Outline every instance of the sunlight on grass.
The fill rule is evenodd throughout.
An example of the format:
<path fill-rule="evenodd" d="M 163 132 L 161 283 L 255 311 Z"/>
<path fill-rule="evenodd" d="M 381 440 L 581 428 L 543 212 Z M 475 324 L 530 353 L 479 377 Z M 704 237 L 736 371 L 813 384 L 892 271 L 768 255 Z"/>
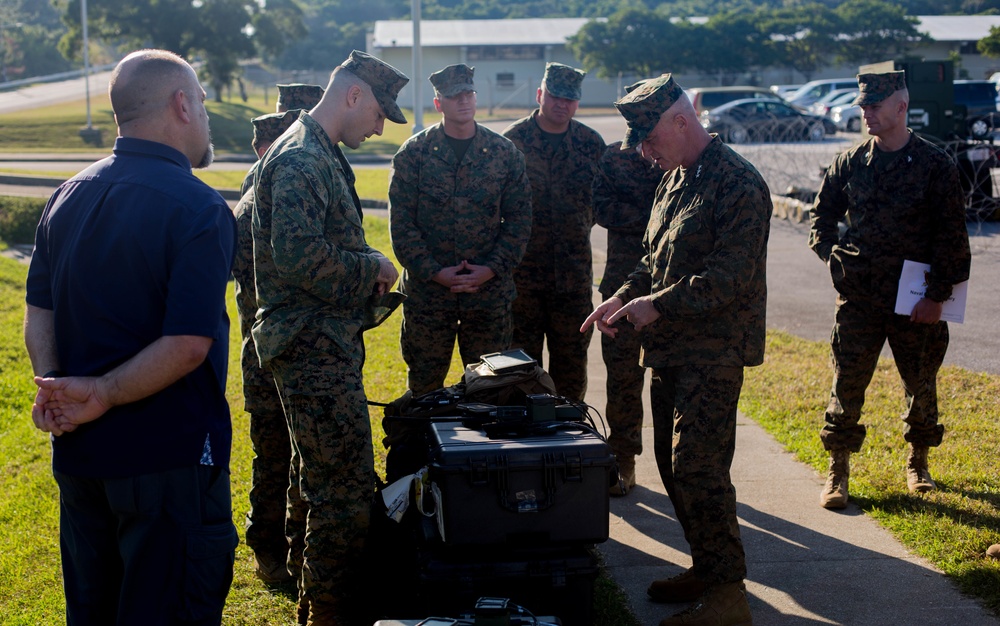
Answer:
<path fill-rule="evenodd" d="M 907 448 L 902 435 L 903 391 L 892 360 L 881 359 L 867 394 L 863 420 L 869 432 L 861 452 L 851 456 L 851 498 L 860 508 L 884 525 L 910 549 L 934 563 L 954 580 L 962 591 L 982 598 L 989 609 L 1000 611 L 1000 563 L 984 557 L 987 546 L 1000 541 L 1000 464 L 996 464 L 996 442 L 1000 441 L 1000 423 L 996 418 L 996 408 L 1000 403 L 1000 376 L 971 372 L 952 366 L 943 367 L 938 382 L 941 422 L 947 427 L 943 445 L 931 450 L 930 467 L 940 489 L 920 497 L 907 493 L 904 470 Z M 832 374 L 827 343 L 811 342 L 780 332 L 769 331 L 765 365 L 748 369 L 739 408 L 764 426 L 766 430 L 798 458 L 824 473 L 828 457 L 817 436 L 829 396 Z"/>

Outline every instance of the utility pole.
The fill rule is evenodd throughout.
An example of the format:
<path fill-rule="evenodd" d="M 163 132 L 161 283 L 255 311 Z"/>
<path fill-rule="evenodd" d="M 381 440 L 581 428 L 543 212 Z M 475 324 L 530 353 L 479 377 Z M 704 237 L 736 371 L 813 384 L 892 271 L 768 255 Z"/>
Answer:
<path fill-rule="evenodd" d="M 83 45 L 84 73 L 86 108 L 86 126 L 79 131 L 79 135 L 86 143 L 101 146 L 101 130 L 93 127 L 92 124 L 89 75 L 90 75 L 89 54 L 88 20 L 87 15 L 87 0 L 81 0 L 81 18 Z"/>
<path fill-rule="evenodd" d="M 413 63 L 413 76 L 412 80 L 414 101 L 413 105 L 414 121 L 413 130 L 414 134 L 423 130 L 423 120 L 422 91 L 423 85 L 422 74 L 422 53 L 420 35 L 421 5 L 421 0 L 411 0 L 411 12 L 413 28 L 413 43 L 412 47 Z"/>

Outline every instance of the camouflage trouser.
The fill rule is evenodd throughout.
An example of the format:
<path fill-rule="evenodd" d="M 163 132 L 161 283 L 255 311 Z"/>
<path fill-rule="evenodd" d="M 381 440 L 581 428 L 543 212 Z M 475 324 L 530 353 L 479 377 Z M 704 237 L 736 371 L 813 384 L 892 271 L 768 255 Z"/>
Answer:
<path fill-rule="evenodd" d="M 949 340 L 948 323 L 920 324 L 911 322 L 907 316 L 875 312 L 864 306 L 839 299 L 831 338 L 832 358 L 835 371 L 830 401 L 825 416 L 825 425 L 819 434 L 826 450 L 846 449 L 852 452 L 860 451 L 866 432 L 865 426 L 859 423 L 867 389 L 876 368 L 879 355 L 887 339 L 903 384 L 906 400 L 906 410 L 902 417 L 906 424 L 904 440 L 919 446 L 939 446 L 945 429 L 938 422 L 936 377 L 945 355 Z"/>
<path fill-rule="evenodd" d="M 281 396 L 292 444 L 289 496 L 289 524 L 306 519 L 304 541 L 292 546 L 290 561 L 301 548 L 302 576 L 299 584 L 300 598 L 327 611 L 343 611 L 363 593 L 362 558 L 365 538 L 368 530 L 375 477 L 371 430 L 361 372 L 364 354 L 361 336 L 353 338 L 354 349 L 347 355 L 338 344 L 319 332 L 304 329 L 287 350 L 270 363 Z"/>
<path fill-rule="evenodd" d="M 636 456 L 642 453 L 641 431 L 643 418 L 642 392 L 644 384 L 645 368 L 639 365 L 640 349 L 639 333 L 629 323 L 622 321 L 615 325 L 619 332 L 613 339 L 601 333 L 602 357 L 607 369 L 606 390 L 607 396 L 606 415 L 611 433 L 608 441 L 615 456 Z"/>
<path fill-rule="evenodd" d="M 289 546 L 285 531 L 286 517 L 286 498 L 289 485 L 289 467 L 291 451 L 287 424 L 277 389 L 272 382 L 270 388 L 262 386 L 243 387 L 250 421 L 249 428 L 254 455 L 252 462 L 252 481 L 249 493 L 250 508 L 246 517 L 246 543 L 255 553 L 275 558 L 287 555 Z M 303 528 L 296 533 L 302 535 Z"/>
<path fill-rule="evenodd" d="M 737 406 L 743 380 L 743 368 L 701 365 L 653 369 L 650 390 L 654 429 L 654 451 L 659 472 L 691 550 L 694 571 L 699 578 L 711 584 L 735 582 L 746 577 L 745 557 L 737 520 L 735 487 L 731 483 L 730 469 L 735 449 Z"/>
<path fill-rule="evenodd" d="M 495 310 L 473 310 L 449 312 L 420 310 L 404 302 L 400 341 L 401 352 L 408 367 L 408 388 L 417 396 L 443 387 L 451 362 L 456 339 L 463 364 L 478 363 L 481 355 L 506 350 L 510 345 L 512 334 L 512 324 L 509 304 L 497 306 Z"/>
<path fill-rule="evenodd" d="M 593 290 L 576 293 L 560 293 L 519 289 L 512 306 L 514 323 L 512 347 L 524 349 L 529 355 L 542 362 L 543 343 L 547 348 L 549 356 L 546 369 L 552 378 L 558 394 L 575 401 L 583 401 L 587 387 L 587 351 L 593 332 L 593 326 L 584 333 L 580 333 L 579 328 L 593 309 Z"/>

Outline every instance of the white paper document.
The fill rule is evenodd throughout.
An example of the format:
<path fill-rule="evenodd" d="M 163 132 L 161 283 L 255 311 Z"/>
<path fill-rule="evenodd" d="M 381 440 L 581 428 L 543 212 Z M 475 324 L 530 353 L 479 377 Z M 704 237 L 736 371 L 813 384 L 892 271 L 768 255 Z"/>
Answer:
<path fill-rule="evenodd" d="M 924 297 L 927 288 L 926 275 L 930 270 L 930 265 L 905 259 L 900 279 L 894 313 L 909 316 L 917 302 Z M 949 322 L 964 323 L 968 286 L 968 280 L 954 285 L 951 297 L 943 303 L 941 320 Z"/>

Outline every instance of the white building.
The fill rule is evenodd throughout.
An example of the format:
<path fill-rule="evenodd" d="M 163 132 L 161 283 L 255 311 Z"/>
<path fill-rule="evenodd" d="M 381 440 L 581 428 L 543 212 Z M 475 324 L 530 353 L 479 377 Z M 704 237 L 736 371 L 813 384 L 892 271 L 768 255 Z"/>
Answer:
<path fill-rule="evenodd" d="M 990 34 L 991 27 L 1000 27 L 1000 16 L 988 15 L 976 15 L 974 16 L 925 16 L 918 18 L 920 22 L 918 30 L 929 35 L 934 41 L 913 51 L 928 60 L 940 60 L 948 58 L 949 52 L 954 51 L 959 53 L 961 58 L 960 67 L 956 70 L 955 77 L 960 78 L 959 74 L 963 69 L 969 79 L 987 79 L 993 72 L 1000 71 L 1000 60 L 981 56 L 976 47 L 977 42 Z"/>
<path fill-rule="evenodd" d="M 547 62 L 554 61 L 577 67 L 582 67 L 566 47 L 567 38 L 577 33 L 589 20 L 585 18 L 557 18 L 551 19 L 483 20 L 421 20 L 422 76 L 413 76 L 410 84 L 403 88 L 398 97 L 400 103 L 413 103 L 412 80 L 423 80 L 423 106 L 432 107 L 433 89 L 427 78 L 430 74 L 448 65 L 463 63 L 475 67 L 475 80 L 480 108 L 510 107 L 531 108 L 536 106 L 535 98 Z M 368 51 L 411 76 L 413 70 L 412 54 L 413 30 L 412 21 L 377 21 L 368 44 Z M 618 85 L 589 74 L 583 81 L 581 105 L 589 106 L 610 106 L 617 99 Z"/>
<path fill-rule="evenodd" d="M 549 19 L 475 20 L 421 20 L 422 76 L 410 78 L 423 81 L 423 107 L 432 108 L 433 90 L 427 78 L 432 73 L 450 64 L 465 63 L 476 68 L 475 80 L 481 108 L 534 107 L 536 94 L 547 62 L 554 61 L 577 67 L 582 65 L 566 47 L 567 39 L 578 32 L 588 18 L 555 18 Z M 991 59 L 981 56 L 976 49 L 976 42 L 989 34 L 991 26 L 1000 26 L 1000 16 L 919 16 L 918 30 L 930 35 L 935 41 L 911 52 L 928 60 L 947 59 L 950 51 L 958 51 L 962 60 L 960 69 L 967 73 L 969 78 L 981 79 L 1000 69 L 1000 59 Z M 413 73 L 413 29 L 411 21 L 377 21 L 368 41 L 368 52 L 397 67 L 409 75 Z M 601 79 L 590 73 L 584 80 L 581 104 L 585 106 L 609 106 L 624 93 L 623 87 L 638 79 L 634 76 L 623 76 L 613 80 Z M 791 70 L 771 69 L 758 76 L 748 76 L 738 82 L 764 84 L 805 82 L 805 77 Z M 857 67 L 831 67 L 810 77 L 814 79 L 850 76 L 857 72 Z M 679 74 L 678 81 L 686 87 L 718 84 L 714 77 Z M 399 99 L 405 106 L 413 102 L 413 81 L 400 92 Z"/>

